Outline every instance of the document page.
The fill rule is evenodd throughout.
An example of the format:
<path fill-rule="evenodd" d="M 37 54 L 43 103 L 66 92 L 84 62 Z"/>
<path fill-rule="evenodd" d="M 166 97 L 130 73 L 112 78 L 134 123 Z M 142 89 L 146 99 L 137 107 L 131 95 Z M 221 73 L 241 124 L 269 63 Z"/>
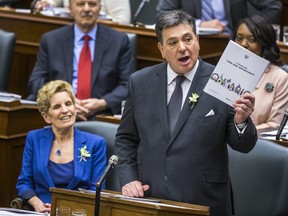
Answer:
<path fill-rule="evenodd" d="M 218 99 L 231 106 L 236 99 L 247 92 L 252 92 L 255 88 L 262 75 L 269 63 L 267 60 L 257 55 L 246 49 L 234 42 L 235 41 L 230 40 L 212 74 L 204 90 L 207 93 Z"/>

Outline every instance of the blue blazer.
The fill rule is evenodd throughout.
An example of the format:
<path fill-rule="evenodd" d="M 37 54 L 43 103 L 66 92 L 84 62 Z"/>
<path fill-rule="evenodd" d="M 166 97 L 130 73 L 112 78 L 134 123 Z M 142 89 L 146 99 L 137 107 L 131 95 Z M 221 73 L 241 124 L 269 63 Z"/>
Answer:
<path fill-rule="evenodd" d="M 98 24 L 98 29 L 96 35 L 96 42 L 94 50 L 94 59 L 92 65 L 91 96 L 93 98 L 105 99 L 110 109 L 104 111 L 109 114 L 115 114 L 120 113 L 121 107 L 121 101 L 126 99 L 128 91 L 128 79 L 133 70 L 133 61 L 131 47 L 128 37 L 126 33 L 116 31 L 104 25 Z M 39 89 L 46 83 L 52 80 L 64 80 L 72 84 L 73 73 L 74 39 L 74 26 L 67 26 L 45 33 L 41 39 L 37 61 L 30 77 L 28 84 L 29 93 L 28 100 L 35 100 Z"/>
<path fill-rule="evenodd" d="M 18 191 L 18 196 L 21 197 L 26 193 L 30 191 L 35 192 L 38 197 L 45 203 L 51 203 L 51 194 L 48 189 L 55 186 L 51 178 L 47 167 L 48 165 L 52 144 L 54 139 L 54 135 L 51 127 L 31 131 L 28 133 L 24 150 L 21 173 L 18 179 L 16 187 Z M 106 142 L 104 138 L 97 135 L 81 131 L 74 127 L 74 176 L 66 189 L 70 189 L 85 188 L 91 190 L 96 190 L 96 184 L 99 180 L 106 166 Z M 80 148 L 85 146 L 87 146 L 87 150 L 90 152 L 91 156 L 84 161 L 80 161 Z"/>

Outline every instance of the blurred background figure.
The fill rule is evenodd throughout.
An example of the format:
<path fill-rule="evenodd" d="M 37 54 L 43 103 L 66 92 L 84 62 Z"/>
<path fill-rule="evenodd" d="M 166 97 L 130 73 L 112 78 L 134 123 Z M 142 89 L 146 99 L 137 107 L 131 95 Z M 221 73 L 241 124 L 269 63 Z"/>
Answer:
<path fill-rule="evenodd" d="M 128 91 L 128 79 L 131 73 L 134 72 L 134 61 L 130 42 L 126 33 L 117 31 L 103 24 L 97 23 L 101 6 L 101 0 L 70 0 L 69 8 L 74 19 L 74 25 L 65 26 L 46 33 L 42 36 L 36 63 L 28 82 L 28 87 L 29 93 L 28 100 L 35 100 L 38 90 L 47 82 L 53 80 L 65 80 L 71 84 L 76 95 L 76 105 L 77 119 L 82 120 L 95 120 L 95 114 L 101 114 L 112 115 L 121 113 L 121 102 L 126 99 Z"/>
<path fill-rule="evenodd" d="M 101 9 L 100 13 L 104 18 L 106 15 L 106 19 L 112 19 L 112 21 L 118 22 L 120 23 L 127 24 L 131 22 L 131 12 L 130 1 L 128 0 L 101 0 Z M 34 8 L 38 11 L 45 10 L 49 8 L 50 7 L 64 7 L 68 8 L 70 0 L 40 0 L 35 2 L 35 4 Z"/>
<path fill-rule="evenodd" d="M 209 27 L 216 28 L 227 33 L 234 33 L 240 19 L 248 16 L 248 12 L 250 8 L 268 19 L 272 23 L 277 23 L 279 18 L 281 14 L 282 6 L 281 0 L 264 0 L 260 1 L 256 0 L 243 0 L 239 1 L 231 0 L 196 0 L 192 1 L 184 0 L 159 0 L 159 3 L 157 7 L 158 12 L 166 10 L 183 9 L 195 18 L 197 27 Z"/>
<path fill-rule="evenodd" d="M 25 203 L 31 205 L 36 212 L 50 212 L 51 206 L 51 194 L 48 188 L 53 187 L 69 189 L 73 189 L 83 188 L 91 190 L 96 190 L 96 184 L 99 180 L 106 166 L 106 142 L 103 137 L 78 130 L 74 125 L 76 119 L 75 98 L 71 85 L 65 81 L 56 80 L 47 83 L 39 91 L 37 98 L 38 109 L 47 124 L 51 125 L 51 127 L 46 127 L 41 129 L 30 131 L 27 136 L 23 157 L 21 173 L 16 186 L 18 191 L 18 196 L 22 198 Z"/>
<path fill-rule="evenodd" d="M 276 41 L 276 35 L 272 25 L 269 21 L 258 15 L 245 18 L 241 20 L 235 35 L 235 42 L 256 54 L 270 61 L 270 63 L 260 80 L 252 94 L 254 94 L 256 99 L 255 109 L 251 116 L 255 124 L 258 131 L 259 132 L 274 130 L 278 128 L 288 105 L 288 74 L 280 68 L 281 64 L 280 57 L 280 51 Z"/>

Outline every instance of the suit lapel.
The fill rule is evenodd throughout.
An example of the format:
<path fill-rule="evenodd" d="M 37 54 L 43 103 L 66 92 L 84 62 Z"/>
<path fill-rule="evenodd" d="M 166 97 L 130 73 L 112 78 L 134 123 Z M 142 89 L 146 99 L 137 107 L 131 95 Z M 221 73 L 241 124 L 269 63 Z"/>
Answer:
<path fill-rule="evenodd" d="M 201 19 L 202 14 L 201 10 L 202 11 L 201 7 L 202 8 L 201 0 L 196 0 L 194 4 L 195 4 L 195 8 L 197 9 L 194 9 L 196 16 L 194 17 L 199 17 Z"/>
<path fill-rule="evenodd" d="M 74 176 L 73 178 L 67 187 L 67 189 L 71 189 L 76 188 L 76 187 L 79 183 L 81 181 L 83 174 L 84 176 L 85 166 L 86 164 L 84 160 L 80 161 L 80 149 L 85 146 L 85 145 L 87 142 L 86 138 L 81 134 L 77 128 L 74 128 Z"/>
<path fill-rule="evenodd" d="M 234 26 L 233 25 L 231 13 L 230 4 L 230 0 L 225 0 L 223 1 L 224 7 L 224 8 L 226 16 L 225 16 L 227 20 L 228 18 L 228 27 L 233 31 Z M 230 24 L 232 25 L 229 25 Z"/>
<path fill-rule="evenodd" d="M 154 98 L 160 121 L 161 126 L 165 137 L 167 141 L 168 141 L 170 137 L 169 130 L 168 122 L 167 109 L 167 63 L 163 63 L 157 67 L 153 81 L 153 86 L 154 94 Z"/>
<path fill-rule="evenodd" d="M 52 131 L 52 128 L 49 128 L 49 130 L 46 130 L 41 137 L 39 141 L 40 145 L 36 147 L 40 148 L 39 149 L 39 155 L 37 155 L 37 157 L 41 157 L 41 161 L 44 161 L 44 163 L 40 163 L 41 165 L 41 171 L 43 175 L 45 180 L 48 184 L 51 187 L 55 187 L 48 170 L 48 164 L 50 156 L 51 149 L 52 147 L 52 143 L 54 139 L 54 135 Z"/>
<path fill-rule="evenodd" d="M 186 98 L 181 112 L 179 118 L 177 122 L 174 130 L 169 141 L 169 145 L 171 144 L 185 123 L 189 116 L 191 112 L 197 106 L 197 102 L 194 106 L 192 110 L 191 108 L 191 104 L 189 102 L 189 97 L 193 94 L 191 93 L 195 93 L 199 96 L 198 100 L 199 100 L 209 78 L 211 73 L 211 70 L 205 66 L 204 62 L 200 59 L 199 65 L 191 85 Z"/>
<path fill-rule="evenodd" d="M 92 87 L 95 82 L 99 72 L 103 56 L 103 53 L 105 53 L 106 42 L 105 37 L 108 37 L 104 30 L 100 24 L 98 24 L 98 27 L 96 35 L 96 41 L 94 51 L 94 57 L 92 65 Z"/>
<path fill-rule="evenodd" d="M 74 25 L 70 26 L 69 26 L 67 30 L 67 34 L 65 36 L 65 41 L 63 44 L 63 49 L 65 65 L 67 77 L 67 81 L 70 83 L 72 83 L 73 67 L 74 46 Z"/>

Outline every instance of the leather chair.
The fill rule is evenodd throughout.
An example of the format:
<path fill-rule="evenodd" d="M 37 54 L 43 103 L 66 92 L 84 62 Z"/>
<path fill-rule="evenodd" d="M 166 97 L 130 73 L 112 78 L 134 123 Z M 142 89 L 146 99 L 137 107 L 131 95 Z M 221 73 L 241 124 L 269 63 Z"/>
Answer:
<path fill-rule="evenodd" d="M 0 83 L 0 91 L 4 92 L 8 91 L 8 84 L 10 76 L 11 70 L 12 61 L 13 57 L 15 44 L 16 38 L 15 33 L 12 33 L 4 31 L 0 29 L 0 78 L 1 76 Z"/>
<path fill-rule="evenodd" d="M 19 2 L 19 0 L 0 0 L 0 7 L 10 7 L 15 6 L 15 4 Z"/>
<path fill-rule="evenodd" d="M 257 144 L 251 152 L 247 154 L 237 152 L 229 148 L 229 162 L 230 176 L 234 195 L 235 213 L 236 216 L 254 216 L 258 215 L 265 216 L 288 215 L 288 207 L 287 203 L 288 197 L 288 148 L 267 140 L 258 139 Z"/>
<path fill-rule="evenodd" d="M 134 62 L 133 72 L 135 72 L 137 68 L 137 35 L 134 33 L 127 33 L 127 35 L 129 39 L 131 47 L 132 53 L 133 62 Z"/>
<path fill-rule="evenodd" d="M 106 153 L 107 159 L 108 161 L 111 156 L 115 154 L 114 147 L 115 136 L 119 125 L 111 123 L 98 121 L 87 121 L 85 122 L 76 122 L 75 125 L 78 129 L 102 136 L 106 139 L 107 149 Z M 108 174 L 106 181 L 106 185 L 105 189 L 115 191 L 121 191 L 120 182 L 117 175 L 115 168 Z"/>

